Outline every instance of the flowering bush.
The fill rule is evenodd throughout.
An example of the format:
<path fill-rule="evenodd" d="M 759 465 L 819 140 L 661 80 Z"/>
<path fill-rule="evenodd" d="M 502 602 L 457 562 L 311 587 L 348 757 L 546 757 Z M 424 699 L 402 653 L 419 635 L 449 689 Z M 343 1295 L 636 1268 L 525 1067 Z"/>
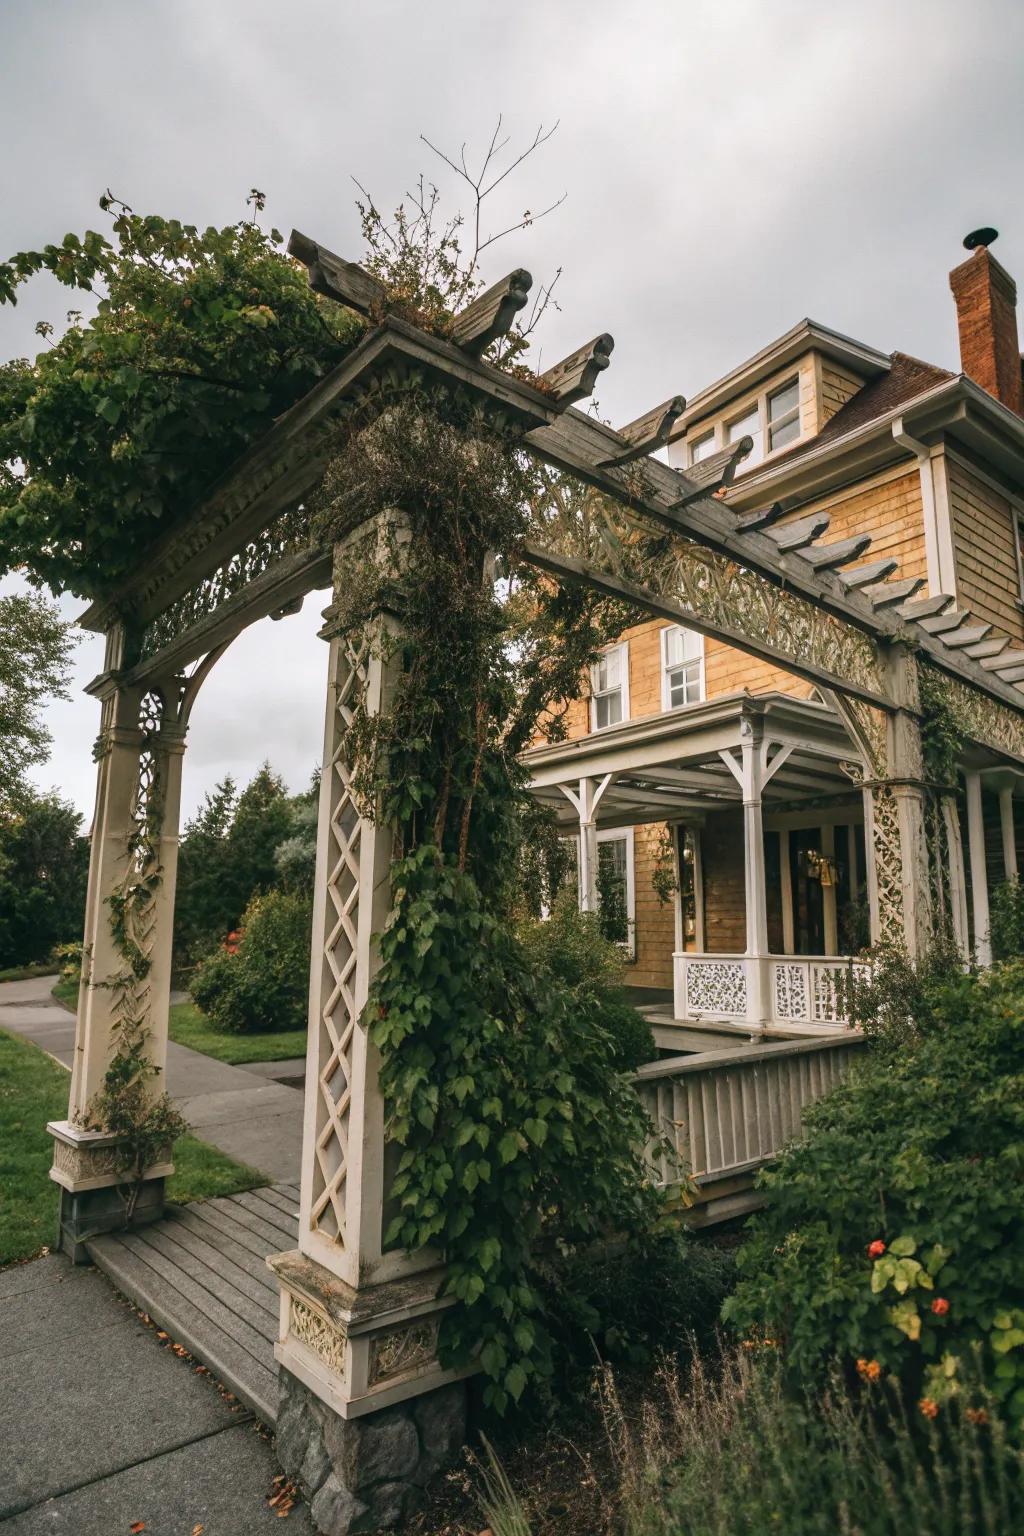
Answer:
<path fill-rule="evenodd" d="M 273 891 L 253 898 L 246 910 L 241 929 L 230 933 L 222 944 L 197 966 L 189 986 L 192 999 L 219 1029 L 241 1033 L 302 1029 L 306 1023 L 311 915 L 310 898 L 298 893 Z"/>
<path fill-rule="evenodd" d="M 870 1382 L 870 1368 L 899 1380 L 910 1394 L 940 1411 L 977 1355 L 981 1375 L 1015 1422 L 1024 1423 L 1024 965 L 1016 964 L 981 976 L 964 977 L 935 990 L 930 1018 L 916 1048 L 874 1054 L 808 1116 L 808 1138 L 790 1148 L 761 1181 L 768 1200 L 739 1256 L 740 1283 L 726 1305 L 726 1316 L 745 1333 L 766 1329 L 784 1340 L 793 1370 L 812 1377 L 836 1354 Z"/>

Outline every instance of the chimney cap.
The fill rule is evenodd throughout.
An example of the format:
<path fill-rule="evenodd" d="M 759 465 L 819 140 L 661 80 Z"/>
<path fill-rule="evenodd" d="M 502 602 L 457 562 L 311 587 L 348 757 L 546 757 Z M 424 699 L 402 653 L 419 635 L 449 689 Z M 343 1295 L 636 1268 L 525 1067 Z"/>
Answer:
<path fill-rule="evenodd" d="M 998 231 L 990 227 L 983 227 L 973 231 L 966 235 L 962 242 L 965 249 L 971 251 L 979 247 L 988 248 L 998 237 Z"/>

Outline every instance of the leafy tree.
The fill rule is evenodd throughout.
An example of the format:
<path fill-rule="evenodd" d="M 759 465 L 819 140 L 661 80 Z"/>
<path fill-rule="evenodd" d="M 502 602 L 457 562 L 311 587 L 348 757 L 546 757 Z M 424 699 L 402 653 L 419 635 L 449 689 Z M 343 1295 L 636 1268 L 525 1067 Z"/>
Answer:
<path fill-rule="evenodd" d="M 308 892 L 272 891 L 254 896 L 243 913 L 241 937 L 236 947 L 215 949 L 198 965 L 190 984 L 191 997 L 219 1029 L 241 1033 L 302 1029 L 306 1024 L 312 900 Z"/>
<path fill-rule="evenodd" d="M 0 815 L 10 815 L 18 804 L 32 799 L 23 776 L 28 765 L 46 759 L 51 738 L 41 719 L 40 706 L 47 698 L 67 696 L 68 671 L 74 642 L 55 605 L 35 594 L 11 594 L 0 597 Z"/>
<path fill-rule="evenodd" d="M 237 800 L 235 780 L 228 776 L 207 793 L 198 812 L 185 825 L 180 844 L 175 902 L 175 954 L 178 965 L 195 959 L 231 927 L 232 915 L 227 902 L 224 884 L 227 856 L 227 840 Z"/>
<path fill-rule="evenodd" d="M 26 791 L 17 810 L 0 815 L 0 966 L 27 964 L 47 959 L 55 945 L 80 939 L 82 933 L 88 865 L 88 840 L 81 833 L 82 815 L 54 793 L 40 795 Z"/>
<path fill-rule="evenodd" d="M 240 795 L 227 840 L 227 892 L 233 907 L 233 927 L 254 892 L 270 890 L 278 884 L 279 875 L 275 857 L 277 848 L 293 831 L 292 803 L 282 778 L 272 770 L 266 761 Z"/>
<path fill-rule="evenodd" d="M 0 302 L 16 302 L 19 284 L 43 269 L 69 287 L 99 294 L 98 310 L 89 321 L 73 310 L 65 334 L 54 343 L 47 323 L 36 328 L 50 348 L 32 361 L 19 359 L 0 367 L 0 571 L 22 565 L 41 583 L 91 596 L 107 594 L 137 563 L 160 530 L 188 509 L 216 475 L 339 360 L 362 331 L 357 317 L 311 293 L 304 269 L 280 249 L 281 236 L 247 221 L 202 231 L 177 220 L 137 214 L 107 194 L 99 205 L 113 216 L 113 242 L 93 230 L 0 263 Z M 254 212 L 263 207 L 262 193 L 252 193 Z"/>

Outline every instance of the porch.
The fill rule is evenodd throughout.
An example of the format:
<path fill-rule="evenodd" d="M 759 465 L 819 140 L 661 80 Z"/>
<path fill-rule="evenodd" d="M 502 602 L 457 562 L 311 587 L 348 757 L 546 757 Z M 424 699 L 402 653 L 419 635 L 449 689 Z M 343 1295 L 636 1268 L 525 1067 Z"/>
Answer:
<path fill-rule="evenodd" d="M 743 692 L 594 732 L 588 737 L 534 749 L 528 756 L 534 795 L 553 810 L 563 835 L 576 844 L 580 906 L 596 911 L 609 879 L 620 879 L 625 922 L 621 940 L 631 962 L 629 979 L 642 987 L 661 987 L 665 1001 L 645 1006 L 659 1048 L 673 1050 L 714 1047 L 715 1040 L 794 1038 L 847 1030 L 845 979 L 866 974 L 857 954 L 871 943 L 873 902 L 858 749 L 835 711 L 825 704 L 781 694 L 755 696 Z"/>

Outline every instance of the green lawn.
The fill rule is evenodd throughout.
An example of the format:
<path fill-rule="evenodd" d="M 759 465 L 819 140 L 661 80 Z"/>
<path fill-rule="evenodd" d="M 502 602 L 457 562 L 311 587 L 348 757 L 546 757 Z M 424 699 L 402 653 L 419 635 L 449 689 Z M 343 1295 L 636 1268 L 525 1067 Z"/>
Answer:
<path fill-rule="evenodd" d="M 52 1159 L 52 1141 L 46 1130 L 47 1121 L 67 1116 L 69 1073 L 37 1047 L 0 1029 L 0 1265 L 33 1255 L 54 1240 L 58 1191 L 47 1175 Z M 177 1142 L 174 1155 L 176 1172 L 168 1182 L 168 1198 L 180 1202 L 243 1191 L 269 1183 L 265 1176 L 228 1158 L 215 1148 L 189 1135 Z"/>
<path fill-rule="evenodd" d="M 192 1003 L 181 1003 L 170 1009 L 169 1033 L 172 1040 L 230 1064 L 272 1061 L 305 1056 L 307 1037 L 306 1029 L 247 1035 L 219 1031 Z"/>
<path fill-rule="evenodd" d="M 172 1040 L 229 1064 L 241 1064 L 306 1057 L 307 1030 L 289 1030 L 263 1034 L 241 1035 L 218 1030 L 192 1003 L 181 1003 L 170 1008 L 169 1033 Z M 73 1009 L 77 1004 L 78 982 L 59 981 L 52 990 L 53 997 Z"/>

